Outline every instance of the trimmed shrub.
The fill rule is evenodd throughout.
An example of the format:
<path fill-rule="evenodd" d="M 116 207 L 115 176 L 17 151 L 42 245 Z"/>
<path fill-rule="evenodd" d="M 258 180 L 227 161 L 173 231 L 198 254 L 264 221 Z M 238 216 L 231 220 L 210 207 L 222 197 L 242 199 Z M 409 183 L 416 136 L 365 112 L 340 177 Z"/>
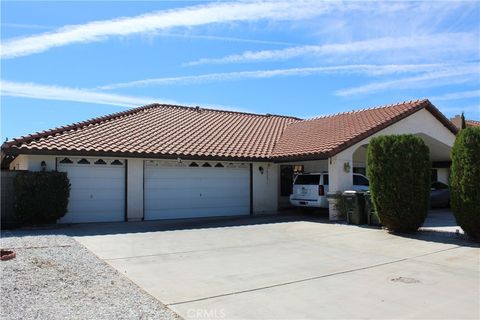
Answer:
<path fill-rule="evenodd" d="M 429 158 L 429 150 L 421 138 L 414 135 L 389 135 L 374 138 L 370 141 L 367 152 L 367 174 L 369 178 L 372 201 L 382 225 L 394 232 L 413 232 L 423 225 L 429 209 L 431 164 Z"/>
<path fill-rule="evenodd" d="M 467 235 L 475 239 L 480 240 L 480 127 L 470 127 L 461 130 L 458 134 L 451 153 L 452 160 L 450 181 L 451 205 L 453 211 L 458 225 L 464 230 Z"/>
<path fill-rule="evenodd" d="M 26 225 L 46 223 L 53 223 L 66 214 L 70 192 L 70 184 L 66 173 L 62 172 L 24 172 L 17 175 L 14 182 L 15 192 L 15 211 L 17 218 L 21 224 Z"/>

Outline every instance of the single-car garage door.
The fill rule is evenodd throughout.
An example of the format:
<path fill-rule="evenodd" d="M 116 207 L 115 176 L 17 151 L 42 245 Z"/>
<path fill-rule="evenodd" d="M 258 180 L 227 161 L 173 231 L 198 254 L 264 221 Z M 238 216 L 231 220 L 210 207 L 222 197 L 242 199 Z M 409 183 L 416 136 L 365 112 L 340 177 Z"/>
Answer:
<path fill-rule="evenodd" d="M 58 221 L 61 223 L 102 222 L 125 221 L 125 160 L 119 159 L 79 158 L 57 158 L 57 171 L 67 172 L 71 187 L 68 209 L 67 214 Z"/>
<path fill-rule="evenodd" d="M 144 220 L 203 217 L 216 216 L 248 215 L 250 211 L 250 194 L 249 183 L 250 176 L 248 164 L 240 164 L 213 162 L 195 162 L 179 163 L 164 161 L 145 161 L 144 200 Z"/>

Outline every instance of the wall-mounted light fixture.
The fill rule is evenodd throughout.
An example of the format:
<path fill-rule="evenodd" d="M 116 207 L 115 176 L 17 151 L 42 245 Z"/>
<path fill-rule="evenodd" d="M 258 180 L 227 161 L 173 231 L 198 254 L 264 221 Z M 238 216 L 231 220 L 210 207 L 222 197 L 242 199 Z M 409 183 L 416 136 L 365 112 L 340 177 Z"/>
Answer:
<path fill-rule="evenodd" d="M 263 175 L 264 173 L 264 169 L 261 165 L 259 168 L 259 172 Z"/>
<path fill-rule="evenodd" d="M 41 165 L 40 163 L 41 169 L 42 171 L 46 171 L 46 168 L 47 166 L 45 161 L 41 161 Z"/>
<path fill-rule="evenodd" d="M 293 172 L 296 173 L 303 173 L 304 171 L 304 166 L 302 165 L 294 165 L 293 168 Z"/>
<path fill-rule="evenodd" d="M 344 163 L 344 171 L 348 173 L 350 172 L 351 168 L 350 164 L 348 161 Z"/>

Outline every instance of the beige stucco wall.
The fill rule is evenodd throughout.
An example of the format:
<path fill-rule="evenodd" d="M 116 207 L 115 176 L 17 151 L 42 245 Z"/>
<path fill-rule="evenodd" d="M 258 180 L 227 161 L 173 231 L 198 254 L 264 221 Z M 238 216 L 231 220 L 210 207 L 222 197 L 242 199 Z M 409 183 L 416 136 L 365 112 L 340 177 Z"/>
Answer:
<path fill-rule="evenodd" d="M 9 165 L 9 169 L 12 170 L 28 170 L 28 157 L 24 155 L 18 155 Z"/>
<path fill-rule="evenodd" d="M 353 154 L 360 146 L 365 145 L 373 138 L 381 135 L 398 134 L 423 134 L 431 137 L 450 147 L 453 146 L 455 139 L 455 135 L 434 117 L 429 111 L 423 109 L 406 118 L 366 138 L 338 154 L 336 154 L 343 158 L 351 158 Z"/>
<path fill-rule="evenodd" d="M 253 163 L 253 210 L 255 214 L 276 212 L 278 209 L 278 187 L 279 183 L 278 178 L 278 165 L 273 163 Z M 263 174 L 259 170 L 260 166 L 264 169 Z"/>
<path fill-rule="evenodd" d="M 127 217 L 129 221 L 137 221 L 142 220 L 144 211 L 144 197 L 143 193 L 144 183 L 144 160 L 136 158 L 128 158 L 127 161 Z"/>

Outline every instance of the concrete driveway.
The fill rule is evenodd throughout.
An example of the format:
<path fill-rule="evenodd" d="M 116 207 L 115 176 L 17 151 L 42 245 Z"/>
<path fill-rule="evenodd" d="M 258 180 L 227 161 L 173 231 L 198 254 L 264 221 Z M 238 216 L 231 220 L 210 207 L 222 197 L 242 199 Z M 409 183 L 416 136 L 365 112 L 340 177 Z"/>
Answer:
<path fill-rule="evenodd" d="M 322 220 L 298 218 L 288 219 L 274 217 L 230 220 L 207 224 L 187 225 L 185 230 L 178 226 L 169 228 L 167 223 L 117 224 L 121 233 L 115 234 L 115 225 L 106 226 L 104 234 L 95 235 L 95 232 L 83 232 L 90 235 L 74 237 L 81 243 L 156 298 L 186 319 L 310 319 L 327 318 L 356 319 L 367 318 L 390 319 L 394 318 L 439 319 L 476 319 L 480 317 L 479 304 L 480 298 L 479 247 L 473 243 L 437 235 L 420 235 L 415 238 L 392 235 L 378 229 L 326 223 Z"/>

